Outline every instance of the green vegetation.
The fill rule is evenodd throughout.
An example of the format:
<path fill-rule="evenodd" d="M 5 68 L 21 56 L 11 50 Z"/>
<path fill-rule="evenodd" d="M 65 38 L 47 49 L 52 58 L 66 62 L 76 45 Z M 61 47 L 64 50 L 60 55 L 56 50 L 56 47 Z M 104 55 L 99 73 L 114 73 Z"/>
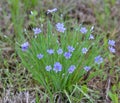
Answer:
<path fill-rule="evenodd" d="M 27 103 L 34 101 L 37 103 L 44 103 L 48 102 L 51 103 L 50 101 L 57 103 L 67 102 L 72 103 L 95 103 L 99 102 L 106 103 L 106 102 L 119 103 L 120 101 L 120 61 L 119 52 L 120 48 L 118 44 L 119 44 L 120 33 L 119 28 L 119 9 L 117 0 L 104 0 L 100 2 L 98 1 L 93 2 L 93 0 L 87 1 L 82 0 L 76 0 L 76 2 L 73 0 L 65 0 L 64 3 L 58 0 L 54 1 L 55 0 L 31 0 L 31 2 L 28 0 L 1 0 L 0 11 L 0 74 L 0 102 L 2 103 L 13 102 L 17 103 L 21 100 Z M 91 33 L 95 36 L 94 42 L 94 46 L 91 50 L 92 54 L 87 54 L 85 59 L 83 56 L 84 63 L 78 63 L 79 67 L 84 67 L 85 64 L 93 68 L 87 72 L 84 69 L 84 74 L 81 74 L 80 78 L 75 80 L 75 74 L 78 74 L 79 71 L 75 71 L 73 76 L 66 79 L 67 78 L 62 79 L 61 75 L 64 73 L 62 71 L 60 74 L 59 80 L 55 79 L 57 78 L 54 71 L 49 72 L 38 71 L 40 65 L 43 69 L 47 64 L 45 63 L 51 64 L 53 68 L 55 61 L 59 60 L 57 57 L 58 53 L 54 54 L 55 59 L 53 58 L 45 57 L 45 60 L 43 57 L 43 62 L 42 64 L 36 55 L 42 52 L 45 53 L 46 49 L 49 49 L 54 47 L 55 51 L 59 48 L 58 44 L 56 42 L 57 38 L 59 41 L 59 36 L 60 34 L 60 41 L 63 51 L 66 51 L 68 44 L 72 45 L 75 49 L 79 47 L 74 45 L 78 42 L 78 38 L 80 42 L 80 50 L 82 49 L 82 45 L 89 48 L 90 41 L 89 43 L 88 38 L 91 34 L 90 29 L 94 24 L 94 32 Z M 82 17 L 78 21 L 78 14 L 84 16 L 85 15 L 89 16 L 91 12 L 87 9 L 94 10 L 93 14 L 96 20 L 93 24 L 86 21 L 82 20 Z M 108 39 L 113 39 L 116 41 L 115 46 L 116 53 L 110 53 L 108 47 Z M 64 23 L 66 30 L 64 34 L 57 32 L 55 25 L 59 22 Z M 94 59 L 99 53 L 104 59 L 104 63 L 98 66 L 93 63 Z M 20 46 L 27 41 L 29 42 L 29 46 L 28 51 L 22 52 Z M 37 28 L 35 27 L 41 28 L 42 32 L 36 38 L 34 34 L 33 28 Z M 61 63 L 64 68 L 68 68 L 70 63 L 65 63 L 64 53 L 62 58 L 61 56 Z M 90 31 L 85 35 L 80 32 L 80 29 L 83 25 Z M 49 13 L 47 16 L 47 10 L 55 8 L 59 10 L 53 14 Z M 74 66 L 77 61 L 76 55 L 79 53 L 76 52 L 74 57 L 69 61 L 73 63 Z M 77 3 L 78 5 L 80 1 L 80 9 L 77 10 Z M 45 79 L 45 84 L 39 79 Z M 31 70 L 32 66 L 33 66 L 35 71 Z M 48 76 L 44 78 L 43 74 Z M 73 77 L 73 79 L 77 82 L 71 81 Z M 77 11 L 76 15 L 73 11 Z M 54 59 L 55 60 L 49 61 L 50 59 Z M 54 75 L 56 76 L 50 76 L 50 74 Z M 53 33 L 56 36 L 52 36 Z M 65 35 L 68 35 L 65 39 Z M 98 51 L 96 55 L 95 51 Z M 79 26 L 78 22 L 81 24 Z M 87 60 L 86 58 L 90 58 Z M 34 65 L 30 65 L 33 63 Z"/>

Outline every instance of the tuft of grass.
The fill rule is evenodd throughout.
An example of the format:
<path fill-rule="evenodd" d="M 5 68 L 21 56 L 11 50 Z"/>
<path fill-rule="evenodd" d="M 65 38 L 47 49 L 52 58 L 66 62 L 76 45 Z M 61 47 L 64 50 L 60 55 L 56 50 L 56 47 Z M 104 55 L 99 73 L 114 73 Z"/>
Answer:
<path fill-rule="evenodd" d="M 27 10 L 29 10 L 35 8 L 35 6 L 37 6 L 39 1 L 40 2 L 42 1 L 40 0 L 30 0 L 32 1 L 26 0 L 21 0 L 21 1 L 24 5 L 24 9 Z"/>
<path fill-rule="evenodd" d="M 35 34 L 31 37 L 28 36 L 29 40 L 29 45 L 27 42 L 20 47 L 20 43 L 17 47 L 18 53 L 24 65 L 32 74 L 33 78 L 39 82 L 42 86 L 44 86 L 50 97 L 50 101 L 52 102 L 54 97 L 53 96 L 54 93 L 59 92 L 65 92 L 66 96 L 67 96 L 69 101 L 71 101 L 69 98 L 67 91 L 68 92 L 72 93 L 71 92 L 73 89 L 73 85 L 84 82 L 85 83 L 97 75 L 101 72 L 103 72 L 102 68 L 104 68 L 104 63 L 100 66 L 101 65 L 96 65 L 94 62 L 95 57 L 101 54 L 104 59 L 108 56 L 109 52 L 106 48 L 108 46 L 107 43 L 107 39 L 101 40 L 103 39 L 102 35 L 97 35 L 94 40 L 89 40 L 89 38 L 92 32 L 91 28 L 87 30 L 86 34 L 81 34 L 80 31 L 83 27 L 76 28 L 78 29 L 74 28 L 72 32 L 69 28 L 64 32 L 63 33 L 59 32 L 55 32 L 54 29 L 55 28 L 52 23 L 49 20 L 47 23 L 47 29 L 45 33 L 41 33 L 37 35 Z M 83 78 L 85 74 L 88 74 L 87 73 L 84 69 L 85 66 L 91 66 L 89 67 L 93 69 L 91 71 L 88 75 L 89 75 L 87 81 Z M 56 62 L 59 62 L 59 65 L 62 65 L 62 70 L 58 71 L 54 70 Z M 75 65 L 75 70 L 73 73 L 69 73 L 68 69 L 71 65 Z M 65 53 L 69 51 L 69 52 L 73 56 L 69 58 L 65 58 Z M 82 53 L 82 48 L 86 48 L 88 49 L 88 53 L 86 54 Z M 63 52 L 61 55 L 57 54 L 57 50 L 61 48 Z M 68 46 L 72 46 L 75 50 L 74 49 L 71 53 L 68 49 Z M 47 53 L 47 49 L 48 50 L 51 49 L 55 52 L 52 54 Z M 49 71 L 45 70 L 46 66 L 49 66 L 53 69 Z M 89 99 L 90 99 L 82 90 L 81 92 Z M 42 54 L 42 57 L 38 58 L 38 54 Z M 101 41 L 102 40 L 102 46 L 103 45 L 100 49 Z M 23 45 L 25 46 L 26 44 L 25 50 L 24 52 L 24 49 Z M 31 45 L 30 46 L 30 47 L 27 46 Z M 60 67 L 56 68 L 57 69 Z"/>
<path fill-rule="evenodd" d="M 14 37 L 15 40 L 13 41 L 19 40 L 17 39 L 21 39 L 21 42 L 23 38 L 21 37 L 23 37 L 22 34 L 23 30 L 23 26 L 24 18 L 23 20 L 24 16 L 24 14 L 23 16 L 20 8 L 20 3 L 22 3 L 18 0 L 9 0 L 9 3 L 11 12 L 11 16 L 14 29 L 15 39 Z"/>
<path fill-rule="evenodd" d="M 0 49 L 1 53 L 0 60 L 0 81 L 1 81 L 0 85 L 3 89 L 7 91 L 7 87 L 9 89 L 8 92 L 10 96 L 10 91 L 11 89 L 11 94 L 13 94 L 13 98 L 2 92 L 0 94 L 4 100 L 4 98 L 9 98 L 9 102 L 10 101 L 14 102 L 19 99 L 17 98 L 24 99 L 24 96 L 18 95 L 20 93 L 16 94 L 15 95 L 15 91 L 20 92 L 26 91 L 30 91 L 29 87 L 35 92 L 34 88 L 35 88 L 32 84 L 38 85 L 36 81 L 35 83 L 26 69 L 22 66 L 16 54 L 11 54 L 8 47 L 6 46 L 10 46 L 13 48 L 15 44 L 14 40 L 17 41 L 19 40 L 21 44 L 23 42 L 21 41 L 29 40 L 26 38 L 25 40 L 24 36 L 22 39 L 24 26 L 24 23 L 26 26 L 29 21 L 31 23 L 29 24 L 33 24 L 34 28 L 36 26 L 42 27 L 42 25 L 38 25 L 46 22 L 46 17 L 43 12 L 44 10 L 51 9 L 57 6 L 60 12 L 60 13 L 67 14 L 67 12 L 74 8 L 73 2 L 64 2 L 64 5 L 61 1 L 57 1 L 53 2 L 53 0 L 48 1 L 45 0 L 41 3 L 45 6 L 43 7 L 37 5 L 33 7 L 31 6 L 37 4 L 35 3 L 28 5 L 29 4 L 28 0 L 9 0 L 10 8 L 9 7 L 5 9 L 10 9 L 12 14 L 12 21 L 11 25 L 14 25 L 14 32 L 15 38 L 9 38 L 11 37 L 5 35 L 1 35 L 1 34 L 5 34 L 8 32 L 3 32 L 5 31 L 1 28 L 0 37 Z M 113 78 L 110 80 L 112 81 L 109 89 L 110 93 L 109 92 L 109 96 L 107 92 L 108 99 L 109 99 L 113 102 L 118 101 L 116 100 L 120 97 L 119 95 L 120 93 L 118 88 L 120 87 L 118 84 L 119 80 L 120 70 L 119 65 L 119 61 L 120 59 L 118 57 L 114 57 L 109 64 L 107 61 L 107 65 L 103 68 L 104 72 L 100 71 L 102 75 L 101 76 L 101 81 L 106 81 L 109 77 Z M 116 0 L 106 0 L 103 2 L 105 2 L 107 6 L 105 8 L 107 8 L 104 12 L 100 13 L 100 9 L 95 12 L 96 13 L 100 15 L 101 16 L 97 16 L 97 19 L 98 29 L 103 28 L 102 30 L 107 31 L 108 31 L 109 28 L 110 33 L 110 37 L 114 37 L 115 39 L 116 33 L 120 31 L 116 28 L 118 24 L 118 20 L 117 17 L 114 17 L 114 20 L 109 17 L 111 12 L 111 7 L 116 6 L 115 4 Z M 105 95 L 106 92 L 102 94 L 103 89 L 106 90 L 106 88 L 102 87 L 101 88 L 97 87 L 96 88 L 97 83 L 92 83 L 92 86 L 95 87 L 94 91 L 85 90 L 80 87 L 81 83 L 76 86 L 79 86 L 88 96 L 97 101 L 102 97 L 105 101 L 106 93 Z M 77 90 L 74 89 L 70 95 L 68 91 L 66 95 L 68 95 L 70 99 L 69 100 L 77 102 L 85 102 L 89 99 L 81 93 L 82 94 L 77 93 Z M 37 91 L 33 97 L 36 95 L 36 99 L 35 97 L 34 100 L 39 101 L 39 96 L 41 101 L 42 102 L 47 102 L 48 98 L 49 98 L 46 92 L 42 91 L 40 91 L 41 89 L 40 87 Z M 30 21 L 23 17 L 25 17 L 25 15 L 28 19 L 29 17 L 28 13 L 32 10 L 33 11 L 34 7 L 39 10 L 40 7 L 41 13 L 37 12 L 37 16 L 33 17 L 30 17 Z M 99 71 L 95 74 L 91 72 L 89 72 L 93 74 L 89 75 L 89 73 L 86 74 L 87 80 L 83 81 L 82 84 L 87 83 L 89 89 L 89 82 L 94 76 L 99 75 Z M 61 93 L 55 94 L 57 100 L 58 97 L 58 103 L 62 99 L 64 103 L 66 98 L 67 97 L 61 94 Z M 112 88 L 112 84 L 116 85 L 116 88 L 113 90 Z M 93 93 L 97 91 L 98 89 L 100 93 L 99 94 Z M 46 31 L 46 27 L 44 25 L 44 29 L 43 27 L 42 30 Z M 106 33 L 100 34 L 101 35 L 105 35 L 108 33 L 104 32 Z M 68 26 L 73 26 L 71 25 L 67 24 L 65 25 Z M 7 14 L 6 10 L 2 12 L 5 12 L 7 16 Z M 96 8 L 95 6 L 90 7 L 92 8 Z M 105 85 L 105 82 L 103 82 L 102 85 Z M 36 1 L 38 0 L 32 0 L 32 2 Z M 98 9 L 99 6 L 100 5 L 96 5 Z M 39 20 L 37 18 L 41 19 L 39 24 Z M 6 4 L 6 0 L 2 0 L 5 2 Z M 40 2 L 42 1 L 38 1 L 38 5 Z M 89 4 L 91 4 L 91 1 L 89 1 Z M 104 8 L 101 5 L 100 8 Z M 103 19 L 99 21 L 99 18 Z M 45 96 L 41 96 L 42 93 Z M 31 98 L 29 101 L 32 102 Z M 47 2 L 51 5 L 46 5 L 48 4 Z M 27 30 L 28 26 L 27 25 L 26 30 Z M 15 62 L 18 60 L 19 62 Z M 2 91 L 1 89 L 0 87 L 0 91 Z M 3 103 L 6 101 L 2 101 Z M 105 13 L 106 11 L 107 15 Z M 3 15 L 1 16 L 6 16 L 4 15 Z M 99 34 L 98 31 L 97 34 Z M 7 39 L 4 38 L 8 37 L 7 38 Z M 98 81 L 96 82 L 101 82 L 99 81 Z M 86 0 L 85 3 L 87 2 Z M 108 19 L 105 18 L 107 17 Z M 22 38 L 21 40 L 19 39 Z M 78 96 L 81 95 L 80 97 Z M 116 99 L 113 98 L 115 97 Z"/>

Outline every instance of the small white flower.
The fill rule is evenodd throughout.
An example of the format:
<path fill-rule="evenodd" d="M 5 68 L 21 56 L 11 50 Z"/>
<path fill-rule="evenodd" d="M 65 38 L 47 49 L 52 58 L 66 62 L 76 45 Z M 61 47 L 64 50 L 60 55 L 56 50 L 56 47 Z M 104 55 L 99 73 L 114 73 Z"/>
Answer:
<path fill-rule="evenodd" d="M 52 9 L 51 10 L 49 9 L 47 10 L 47 14 L 54 12 L 58 11 L 57 10 L 57 8 Z"/>
<path fill-rule="evenodd" d="M 93 25 L 90 30 L 91 31 L 93 31 L 94 27 Z"/>

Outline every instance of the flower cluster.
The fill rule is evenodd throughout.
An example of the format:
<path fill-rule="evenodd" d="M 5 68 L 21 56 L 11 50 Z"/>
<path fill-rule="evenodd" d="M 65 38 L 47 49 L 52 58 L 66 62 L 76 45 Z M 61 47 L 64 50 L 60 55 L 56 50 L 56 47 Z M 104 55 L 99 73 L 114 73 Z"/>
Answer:
<path fill-rule="evenodd" d="M 64 57 L 66 57 L 64 58 L 68 60 L 69 59 L 72 57 L 72 53 L 76 50 L 75 49 L 73 46 L 69 45 L 68 44 L 67 49 L 67 50 L 69 50 L 64 52 L 62 48 L 58 48 L 56 51 L 56 52 L 58 55 L 62 55 L 62 53 Z M 56 72 L 56 73 L 62 71 L 62 64 L 59 62 L 55 62 L 53 67 L 53 69 L 51 65 L 48 65 L 45 67 L 46 71 L 50 71 L 52 70 Z M 63 23 L 58 23 L 57 22 L 56 27 L 59 32 L 63 32 L 67 29 L 66 28 L 65 29 Z M 94 63 L 101 64 L 103 62 L 103 58 L 99 55 L 100 56 L 96 56 L 94 60 L 96 62 Z M 75 65 L 71 65 L 68 69 L 68 73 L 70 74 L 73 73 L 76 68 L 76 67 Z M 22 51 L 26 51 L 28 49 L 29 43 L 27 42 L 21 45 L 22 49 Z M 55 50 L 50 48 L 51 49 L 47 49 L 46 52 L 50 55 L 54 54 L 55 52 Z M 36 28 L 32 30 L 34 30 L 34 33 L 35 35 L 40 33 L 41 32 L 40 28 Z M 80 32 L 84 34 L 87 33 L 87 29 L 84 27 L 82 27 L 80 31 Z M 86 47 L 82 48 L 82 53 L 85 54 L 88 52 L 88 48 L 84 48 Z M 41 54 L 37 54 L 37 57 L 40 61 L 44 56 L 44 55 L 40 53 Z M 109 41 L 108 44 L 112 46 L 116 45 L 115 44 L 115 42 L 113 41 Z M 88 71 L 92 68 L 89 66 L 85 66 L 84 69 L 86 71 Z M 94 39 L 94 37 L 91 33 L 89 39 Z M 108 48 L 112 49 L 111 47 Z"/>
<path fill-rule="evenodd" d="M 108 43 L 109 47 L 108 47 L 110 52 L 113 53 L 117 52 L 116 51 L 114 47 L 115 45 L 115 41 L 113 40 L 109 40 Z"/>
<path fill-rule="evenodd" d="M 62 64 L 59 62 L 55 62 L 54 65 L 53 70 L 51 65 L 48 65 L 45 67 L 46 71 L 51 71 L 52 70 L 56 72 L 57 73 L 61 71 L 62 71 Z M 66 59 L 70 59 L 72 55 L 72 52 L 76 49 L 74 47 L 69 45 L 68 47 L 67 45 L 68 52 L 66 52 L 65 51 L 64 56 Z M 70 73 L 71 74 L 75 69 L 76 68 L 75 65 L 71 65 L 68 69 L 68 73 Z M 47 49 L 47 53 L 50 55 L 54 54 L 56 52 L 52 49 Z M 63 54 L 63 52 L 62 48 L 58 48 L 60 49 L 56 50 L 57 54 L 59 55 Z M 43 53 L 42 55 L 41 53 L 37 55 L 37 57 L 39 60 L 43 58 Z"/>
<path fill-rule="evenodd" d="M 72 52 L 76 49 L 74 47 L 69 45 L 67 48 L 68 50 L 69 51 L 64 53 L 64 57 L 67 59 L 70 59 L 72 55 Z"/>
<path fill-rule="evenodd" d="M 69 45 L 67 47 L 67 51 L 64 52 L 62 48 L 58 48 L 56 51 L 56 52 L 58 55 L 62 55 L 63 53 L 64 58 L 67 60 L 71 58 L 73 54 L 72 54 L 75 50 L 75 48 L 73 46 Z M 56 73 L 62 71 L 62 64 L 59 62 L 55 62 L 53 67 L 53 69 L 51 65 L 48 65 L 45 67 L 46 71 L 50 71 L 52 70 L 56 72 Z M 64 33 L 64 31 L 67 29 L 65 28 L 63 23 L 57 23 L 56 26 L 57 31 Z M 114 40 L 109 40 L 108 43 L 110 52 L 115 53 L 115 48 L 114 50 L 115 42 Z M 94 62 L 97 64 L 101 64 L 103 62 L 103 58 L 99 55 L 94 58 Z M 21 45 L 22 51 L 26 51 L 28 49 L 29 45 L 29 44 L 30 43 L 26 42 Z M 70 74 L 73 73 L 76 68 L 76 66 L 75 65 L 71 65 L 68 69 L 68 73 Z M 33 28 L 34 34 L 36 35 L 42 32 L 40 28 Z M 46 51 L 49 55 L 53 55 L 55 52 L 55 50 L 50 48 L 51 49 L 47 49 Z M 80 32 L 83 34 L 85 34 L 89 31 L 85 28 L 87 27 L 81 27 Z M 83 47 L 81 51 L 82 51 L 82 54 L 86 54 L 88 52 L 88 48 L 84 47 Z M 37 57 L 40 61 L 44 56 L 44 55 L 40 53 L 41 54 L 37 54 Z M 89 66 L 85 66 L 84 69 L 86 71 L 88 71 L 92 68 Z M 48 13 L 51 13 L 56 11 L 57 10 L 56 8 L 52 10 L 48 10 Z M 93 38 L 95 37 L 91 34 L 90 33 L 89 40 L 95 39 Z"/>
<path fill-rule="evenodd" d="M 106 50 L 104 46 L 107 46 L 105 45 L 101 46 L 100 50 L 99 48 L 99 40 L 103 40 L 102 35 L 94 37 L 93 32 L 94 27 L 93 26 L 89 29 L 83 26 L 80 29 L 79 27 L 71 29 L 66 29 L 64 25 L 64 23 L 60 23 L 60 22 L 56 23 L 55 27 L 52 26 L 52 22 L 51 24 L 50 21 L 46 29 L 46 33 L 45 34 L 40 33 L 43 31 L 39 28 L 33 28 L 34 36 L 38 38 L 31 38 L 30 36 L 30 42 L 27 42 L 26 42 L 21 45 L 21 49 L 17 49 L 19 53 L 21 60 L 23 60 L 23 64 L 28 68 L 31 73 L 39 82 L 43 87 L 47 88 L 47 92 L 51 94 L 56 92 L 59 91 L 63 92 L 64 89 L 67 92 L 71 91 L 73 85 L 78 84 L 81 79 L 82 81 L 85 75 L 84 74 L 88 72 L 88 79 L 85 79 L 84 83 L 85 81 L 86 83 L 90 76 L 95 76 L 96 72 L 98 72 L 96 68 L 101 67 L 99 66 L 103 63 L 104 66 L 104 59 L 108 52 L 105 51 L 100 51 L 102 50 Z M 110 52 L 115 53 L 115 48 L 114 50 L 115 45 L 115 41 L 113 40 L 109 40 L 108 43 Z M 48 9 L 47 14 L 52 13 L 57 11 L 57 7 L 53 9 L 49 10 Z M 52 28 L 56 28 L 56 31 L 52 30 Z M 102 52 L 102 56 L 100 53 Z M 95 70 L 92 71 L 93 68 Z M 30 47 L 29 44 L 29 43 L 30 43 Z M 93 72 L 92 74 L 91 71 Z"/>
<path fill-rule="evenodd" d="M 51 71 L 52 70 L 56 72 L 57 73 L 61 71 L 62 71 L 62 64 L 59 62 L 55 62 L 53 67 L 53 69 L 51 65 L 48 65 L 45 67 L 46 71 Z M 76 68 L 76 66 L 74 65 L 72 65 L 68 68 L 68 72 L 69 74 L 73 73 Z"/>

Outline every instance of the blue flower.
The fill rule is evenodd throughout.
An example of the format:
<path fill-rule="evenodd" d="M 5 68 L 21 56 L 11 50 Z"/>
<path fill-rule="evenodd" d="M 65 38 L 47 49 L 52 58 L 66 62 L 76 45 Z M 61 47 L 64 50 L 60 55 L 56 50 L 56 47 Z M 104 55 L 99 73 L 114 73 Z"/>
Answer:
<path fill-rule="evenodd" d="M 86 48 L 82 48 L 82 53 L 85 54 L 87 53 L 88 49 Z"/>
<path fill-rule="evenodd" d="M 52 55 L 54 52 L 54 50 L 52 49 L 48 49 L 47 52 L 48 54 Z"/>
<path fill-rule="evenodd" d="M 69 52 L 72 52 L 76 49 L 72 46 L 68 46 L 67 48 Z"/>
<path fill-rule="evenodd" d="M 52 9 L 51 10 L 49 9 L 47 10 L 47 14 L 52 13 L 57 11 L 57 8 Z"/>
<path fill-rule="evenodd" d="M 88 71 L 92 68 L 89 66 L 85 66 L 84 69 L 86 71 Z"/>
<path fill-rule="evenodd" d="M 49 71 L 53 68 L 49 65 L 45 67 L 46 71 Z"/>
<path fill-rule="evenodd" d="M 70 52 L 66 52 L 65 51 L 64 56 L 66 59 L 70 59 L 72 55 Z"/>
<path fill-rule="evenodd" d="M 88 30 L 87 31 L 86 27 L 81 27 L 80 32 L 84 34 L 86 34 Z"/>
<path fill-rule="evenodd" d="M 108 43 L 110 46 L 115 46 L 115 41 L 113 40 L 109 40 Z"/>
<path fill-rule="evenodd" d="M 58 62 L 57 61 L 54 65 L 54 68 L 53 69 L 56 73 L 62 71 L 62 65 Z"/>
<path fill-rule="evenodd" d="M 90 40 L 94 39 L 94 37 L 91 33 L 89 37 Z"/>
<path fill-rule="evenodd" d="M 57 23 L 56 26 L 57 31 L 64 33 L 66 29 L 65 27 L 64 29 L 64 24 L 62 23 Z"/>
<path fill-rule="evenodd" d="M 94 61 L 95 59 L 95 63 L 100 64 L 103 62 L 103 58 L 99 55 L 100 56 L 95 57 Z"/>
<path fill-rule="evenodd" d="M 38 59 L 42 59 L 43 57 L 43 55 L 42 54 L 38 54 L 37 57 Z"/>
<path fill-rule="evenodd" d="M 109 49 L 111 53 L 115 53 L 116 52 L 115 48 L 109 46 Z"/>
<path fill-rule="evenodd" d="M 60 47 L 57 51 L 58 54 L 62 54 L 63 52 L 63 51 Z"/>
<path fill-rule="evenodd" d="M 75 65 L 71 65 L 68 70 L 68 71 L 70 74 L 73 73 L 76 68 Z"/>
<path fill-rule="evenodd" d="M 41 33 L 42 32 L 40 28 L 33 28 L 34 34 L 36 35 Z"/>
<path fill-rule="evenodd" d="M 26 51 L 28 48 L 29 47 L 29 43 L 27 42 L 26 42 L 22 44 L 21 47 L 22 51 Z"/>

